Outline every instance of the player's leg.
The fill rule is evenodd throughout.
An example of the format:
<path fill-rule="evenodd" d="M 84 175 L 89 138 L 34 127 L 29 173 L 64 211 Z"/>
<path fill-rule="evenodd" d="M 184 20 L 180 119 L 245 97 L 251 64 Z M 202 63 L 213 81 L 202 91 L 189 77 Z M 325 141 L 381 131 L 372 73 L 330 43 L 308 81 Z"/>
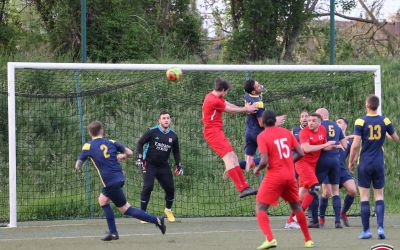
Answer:
<path fill-rule="evenodd" d="M 340 174 L 340 163 L 338 158 L 334 158 L 336 159 L 332 161 L 331 160 L 332 166 L 331 170 L 328 176 L 331 184 L 332 194 L 332 204 L 335 216 L 335 228 L 343 228 L 340 221 L 341 202 L 339 190 Z"/>
<path fill-rule="evenodd" d="M 350 226 L 349 221 L 347 214 L 350 208 L 354 201 L 356 193 L 356 185 L 354 180 L 350 174 L 347 170 L 342 168 L 341 171 L 341 176 L 340 183 L 344 188 L 346 192 L 346 196 L 345 196 L 341 212 L 341 218 L 343 222 L 344 226 L 348 227 Z"/>
<path fill-rule="evenodd" d="M 372 180 L 371 176 L 368 170 L 367 165 L 360 162 L 360 163 L 357 169 L 359 191 L 360 195 L 360 210 L 361 218 L 363 229 L 359 236 L 360 239 L 368 239 L 372 237 L 370 230 L 370 220 L 369 222 L 371 212 L 370 209 L 370 188 Z"/>
<path fill-rule="evenodd" d="M 299 229 L 300 227 L 296 221 L 294 219 L 295 214 L 292 212 L 289 216 L 289 217 L 285 225 L 285 229 Z M 303 199 L 304 195 L 308 192 L 306 188 L 301 186 L 298 189 L 298 193 L 300 201 L 300 203 Z M 302 185 L 301 182 L 300 183 L 300 185 Z M 299 179 L 300 180 L 300 176 Z"/>
<path fill-rule="evenodd" d="M 107 223 L 109 230 L 106 234 L 102 239 L 104 241 L 108 241 L 120 239 L 116 228 L 114 212 L 109 203 L 109 198 L 106 196 L 107 192 L 103 187 L 102 193 L 99 196 L 98 201 L 102 209 L 103 209 L 104 215 L 106 218 Z"/>
<path fill-rule="evenodd" d="M 326 177 L 323 182 L 322 187 L 322 192 L 319 201 L 319 213 L 320 211 L 319 218 L 319 225 L 320 227 L 324 227 L 325 223 L 325 218 L 326 210 L 328 206 L 328 201 L 332 194 L 332 186 L 329 182 L 329 177 Z"/>
<path fill-rule="evenodd" d="M 383 163 L 379 166 L 375 166 L 375 171 L 372 180 L 372 184 L 374 191 L 375 207 L 375 211 L 377 219 L 377 234 L 379 239 L 384 239 L 386 238 L 384 230 L 384 212 L 385 208 L 384 199 L 384 188 L 385 178 L 384 174 L 385 172 Z"/>
<path fill-rule="evenodd" d="M 174 199 L 175 190 L 172 173 L 170 167 L 168 166 L 165 166 L 161 167 L 156 175 L 156 177 L 164 191 L 165 191 L 165 207 L 164 212 L 166 215 L 169 222 L 175 222 L 175 218 L 173 213 L 172 211 L 172 207 Z"/>
<path fill-rule="evenodd" d="M 245 159 L 246 163 L 245 170 L 247 172 L 249 172 L 251 167 L 253 166 L 254 158 L 254 154 L 256 153 L 257 147 L 257 140 L 256 142 L 257 134 L 256 136 L 253 132 L 249 131 L 246 130 L 245 137 L 245 144 L 246 142 L 245 149 Z"/>
<path fill-rule="evenodd" d="M 270 222 L 269 217 L 267 213 L 267 209 L 269 208 L 269 205 L 256 201 L 256 215 L 258 223 L 259 226 L 264 235 L 265 235 L 266 239 L 257 249 L 266 249 L 270 248 L 275 247 L 277 246 L 277 242 L 273 235 L 272 231 L 270 227 Z"/>
<path fill-rule="evenodd" d="M 147 170 L 143 177 L 143 185 L 140 197 L 141 203 L 141 208 L 143 211 L 147 211 L 147 207 L 149 202 L 154 185 L 155 173 L 156 168 L 153 166 L 149 164 L 147 164 Z"/>

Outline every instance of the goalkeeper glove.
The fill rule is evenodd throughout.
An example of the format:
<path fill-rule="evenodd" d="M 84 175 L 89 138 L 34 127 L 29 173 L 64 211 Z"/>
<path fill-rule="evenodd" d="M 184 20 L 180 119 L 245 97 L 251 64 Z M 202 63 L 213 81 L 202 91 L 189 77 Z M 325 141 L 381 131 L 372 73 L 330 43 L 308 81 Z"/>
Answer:
<path fill-rule="evenodd" d="M 144 173 L 146 173 L 146 167 L 141 154 L 139 154 L 137 158 L 136 165 L 139 169 L 140 170 Z"/>
<path fill-rule="evenodd" d="M 174 172 L 174 173 L 176 176 L 183 175 L 183 166 L 181 162 L 180 161 L 177 165 L 176 163 L 176 168 Z"/>

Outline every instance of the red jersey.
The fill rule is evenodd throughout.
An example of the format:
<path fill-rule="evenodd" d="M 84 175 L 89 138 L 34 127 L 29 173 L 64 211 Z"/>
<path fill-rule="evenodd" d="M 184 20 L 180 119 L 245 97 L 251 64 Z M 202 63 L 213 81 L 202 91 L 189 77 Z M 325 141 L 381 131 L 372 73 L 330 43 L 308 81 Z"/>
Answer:
<path fill-rule="evenodd" d="M 300 144 L 307 143 L 311 145 L 319 145 L 323 144 L 327 142 L 326 131 L 325 127 L 321 125 L 320 125 L 317 130 L 316 132 L 310 130 L 308 126 L 302 129 L 299 134 Z M 307 164 L 315 167 L 320 155 L 321 150 L 313 152 L 307 153 L 305 151 L 305 154 L 303 158 L 298 161 L 298 163 L 307 163 Z"/>
<path fill-rule="evenodd" d="M 222 130 L 223 124 L 222 117 L 222 113 L 225 109 L 226 105 L 225 100 L 223 97 L 219 97 L 215 96 L 211 91 L 210 93 L 206 95 L 203 103 L 202 112 L 202 121 L 204 125 L 204 129 L 214 128 L 218 128 Z"/>
<path fill-rule="evenodd" d="M 299 145 L 296 139 L 290 131 L 284 128 L 275 126 L 271 127 L 268 127 L 258 135 L 257 140 L 258 148 L 260 153 L 267 153 L 269 165 L 267 175 L 269 178 L 288 179 L 295 179 L 294 165 L 292 155 L 292 150 L 298 145 Z"/>

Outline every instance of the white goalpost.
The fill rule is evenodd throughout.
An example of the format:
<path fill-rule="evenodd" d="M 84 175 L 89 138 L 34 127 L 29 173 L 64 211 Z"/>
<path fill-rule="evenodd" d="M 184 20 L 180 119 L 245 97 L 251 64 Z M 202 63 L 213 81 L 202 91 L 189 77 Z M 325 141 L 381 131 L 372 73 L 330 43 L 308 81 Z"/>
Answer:
<path fill-rule="evenodd" d="M 23 69 L 70 70 L 94 70 L 111 71 L 115 70 L 122 71 L 136 71 L 140 70 L 153 71 L 164 71 L 172 67 L 178 67 L 184 71 L 248 71 L 252 72 L 261 71 L 291 72 L 289 71 L 303 72 L 370 72 L 374 74 L 374 90 L 376 95 L 381 99 L 381 69 L 380 65 L 209 65 L 187 64 L 93 64 L 89 63 L 85 64 L 79 63 L 41 63 L 19 62 L 8 62 L 7 68 L 8 90 L 8 113 L 9 167 L 9 222 L 8 227 L 13 228 L 17 227 L 17 159 L 16 120 L 16 71 Z M 378 113 L 382 114 L 382 104 L 378 109 Z"/>

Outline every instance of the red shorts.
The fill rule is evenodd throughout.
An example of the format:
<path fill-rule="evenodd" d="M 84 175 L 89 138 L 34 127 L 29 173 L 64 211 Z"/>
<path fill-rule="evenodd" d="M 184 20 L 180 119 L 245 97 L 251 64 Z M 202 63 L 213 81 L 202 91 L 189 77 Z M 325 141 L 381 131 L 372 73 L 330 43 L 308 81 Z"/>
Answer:
<path fill-rule="evenodd" d="M 262 203 L 272 206 L 277 206 L 280 197 L 287 202 L 291 203 L 294 202 L 299 202 L 298 188 L 297 183 L 295 178 L 291 179 L 268 178 L 268 173 L 264 178 L 260 186 L 256 197 L 256 201 Z"/>
<path fill-rule="evenodd" d="M 302 163 L 296 163 L 295 168 L 299 176 L 299 186 L 304 188 L 309 189 L 314 185 L 319 183 L 315 173 L 316 169 L 315 166 L 312 166 L 308 164 Z"/>
<path fill-rule="evenodd" d="M 225 155 L 230 152 L 234 150 L 233 149 L 229 141 L 226 137 L 222 130 L 218 129 L 208 129 L 203 131 L 203 135 L 206 141 L 209 145 L 221 158 L 225 156 Z"/>

